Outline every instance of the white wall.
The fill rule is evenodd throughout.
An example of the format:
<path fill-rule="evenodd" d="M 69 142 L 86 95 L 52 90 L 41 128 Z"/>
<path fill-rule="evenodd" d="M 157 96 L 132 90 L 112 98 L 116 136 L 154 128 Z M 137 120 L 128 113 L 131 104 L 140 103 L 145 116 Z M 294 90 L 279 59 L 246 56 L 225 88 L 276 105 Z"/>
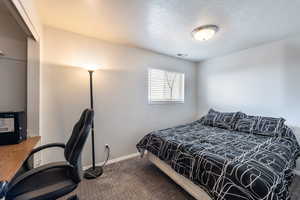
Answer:
<path fill-rule="evenodd" d="M 23 31 L 8 12 L 1 10 L 0 15 L 0 27 L 6 27 L 0 29 L 0 50 L 6 55 L 4 56 L 13 59 L 5 59 L 0 56 L 0 93 L 1 91 L 0 100 L 0 111 L 15 110 L 22 110 L 26 109 L 26 72 L 27 42 L 26 36 Z"/>
<path fill-rule="evenodd" d="M 268 116 L 282 116 L 287 120 L 286 124 L 293 125 L 294 131 L 300 142 L 300 118 L 299 116 L 300 110 L 300 36 L 299 36 L 248 49 L 225 56 L 205 61 L 198 64 L 198 112 L 199 116 L 204 115 L 210 107 L 225 111 L 242 111 L 249 114 Z"/>
<path fill-rule="evenodd" d="M 91 66 L 95 65 L 102 67 L 94 74 L 95 108 L 95 121 L 97 162 L 101 162 L 104 157 L 104 144 L 110 144 L 113 158 L 136 152 L 135 145 L 144 135 L 152 130 L 164 128 L 181 124 L 194 120 L 197 113 L 196 106 L 196 67 L 194 63 L 158 54 L 144 50 L 110 43 L 79 35 L 50 28 L 45 28 L 44 33 L 42 81 L 42 107 L 41 114 L 42 119 L 41 130 L 43 134 L 43 143 L 56 142 L 66 142 L 71 132 L 71 128 L 83 109 L 89 106 L 89 79 L 88 72 L 78 67 L 87 65 Z M 186 72 L 186 95 L 184 104 L 160 105 L 148 105 L 147 69 L 153 67 Z M 83 163 L 86 165 L 91 163 L 90 139 L 83 154 Z M 44 154 L 43 158 L 44 162 L 59 158 L 56 154 Z"/>
<path fill-rule="evenodd" d="M 198 72 L 199 113 L 202 114 L 212 107 L 223 110 L 241 110 L 247 113 L 252 114 L 275 116 L 281 116 L 285 118 L 289 124 L 300 126 L 300 120 L 299 116 L 300 110 L 300 78 L 300 36 L 271 43 L 242 51 L 236 53 L 199 63 Z"/>

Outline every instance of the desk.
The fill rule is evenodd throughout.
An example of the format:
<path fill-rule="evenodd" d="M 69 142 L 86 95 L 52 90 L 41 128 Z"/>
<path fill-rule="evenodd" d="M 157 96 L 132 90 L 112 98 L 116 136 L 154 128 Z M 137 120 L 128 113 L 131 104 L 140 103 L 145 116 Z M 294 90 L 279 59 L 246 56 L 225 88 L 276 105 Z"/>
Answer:
<path fill-rule="evenodd" d="M 24 162 L 27 158 L 34 147 L 36 146 L 40 139 L 40 135 L 35 137 L 31 137 L 24 141 L 19 144 L 10 145 L 6 145 L 0 146 L 0 183 L 9 183 L 21 167 Z"/>

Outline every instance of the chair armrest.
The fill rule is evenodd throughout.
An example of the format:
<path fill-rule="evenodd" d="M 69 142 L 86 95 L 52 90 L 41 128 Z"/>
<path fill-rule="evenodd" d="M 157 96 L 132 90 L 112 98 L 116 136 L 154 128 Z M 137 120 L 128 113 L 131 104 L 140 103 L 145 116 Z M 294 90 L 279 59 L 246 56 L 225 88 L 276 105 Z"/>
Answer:
<path fill-rule="evenodd" d="M 36 148 L 32 150 L 29 156 L 29 157 L 36 153 L 37 152 L 38 152 L 45 149 L 50 148 L 56 147 L 65 148 L 65 144 L 63 143 L 51 143 L 49 144 L 43 145 Z"/>
<path fill-rule="evenodd" d="M 0 198 L 1 198 L 5 197 L 8 190 L 8 182 L 6 181 L 1 181 L 0 184 Z"/>
<path fill-rule="evenodd" d="M 71 165 L 67 162 L 63 161 L 64 162 L 57 162 L 44 165 L 43 166 L 32 169 L 22 174 L 11 181 L 8 186 L 8 191 L 10 190 L 19 183 L 24 180 L 30 178 L 30 177 L 38 174 L 51 169 L 58 168 L 67 168 L 71 170 L 73 170 L 75 167 Z"/>
<path fill-rule="evenodd" d="M 32 155 L 42 150 L 55 147 L 59 147 L 64 149 L 65 148 L 65 144 L 63 143 L 51 143 L 49 144 L 43 145 L 36 148 L 32 150 L 24 163 L 24 168 L 25 166 L 26 170 L 29 170 L 33 168 L 34 167 L 30 166 L 29 160 Z"/>

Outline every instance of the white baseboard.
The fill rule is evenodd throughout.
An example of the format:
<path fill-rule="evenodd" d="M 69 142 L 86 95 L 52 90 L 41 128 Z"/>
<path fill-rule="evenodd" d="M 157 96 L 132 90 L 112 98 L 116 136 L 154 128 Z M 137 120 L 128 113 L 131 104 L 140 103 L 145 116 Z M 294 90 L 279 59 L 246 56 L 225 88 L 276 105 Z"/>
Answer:
<path fill-rule="evenodd" d="M 108 161 L 106 165 L 108 165 L 119 162 L 133 158 L 137 157 L 141 154 L 137 152 L 138 153 L 135 153 L 123 156 L 109 160 Z M 85 166 L 84 165 L 83 170 L 85 170 L 89 168 L 93 166 L 91 165 L 87 165 L 89 166 Z M 102 166 L 104 162 L 100 162 L 102 163 L 96 163 L 97 166 Z"/>

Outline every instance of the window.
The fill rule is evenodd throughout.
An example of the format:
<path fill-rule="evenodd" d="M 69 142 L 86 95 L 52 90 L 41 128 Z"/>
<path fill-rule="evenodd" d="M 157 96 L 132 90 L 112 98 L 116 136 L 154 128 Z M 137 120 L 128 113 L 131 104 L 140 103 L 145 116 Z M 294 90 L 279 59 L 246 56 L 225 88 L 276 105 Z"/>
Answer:
<path fill-rule="evenodd" d="M 149 92 L 148 96 L 150 104 L 154 103 L 169 103 L 171 102 L 184 103 L 184 73 L 172 72 L 163 70 L 155 69 L 149 69 L 148 72 L 148 82 Z"/>

